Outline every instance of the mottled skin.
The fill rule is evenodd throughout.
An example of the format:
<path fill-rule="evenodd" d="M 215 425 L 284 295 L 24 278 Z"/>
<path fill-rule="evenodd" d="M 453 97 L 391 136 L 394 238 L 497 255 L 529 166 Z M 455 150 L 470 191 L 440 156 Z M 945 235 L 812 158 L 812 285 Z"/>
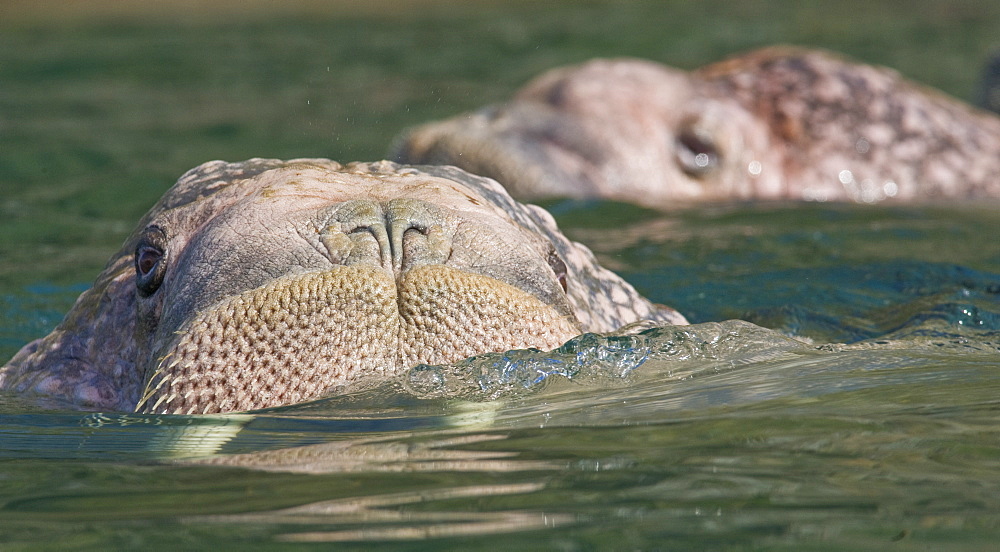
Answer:
<path fill-rule="evenodd" d="M 559 196 L 611 198 L 656 207 L 718 200 L 789 199 L 872 202 L 948 199 L 1000 198 L 1000 118 L 905 80 L 892 70 L 854 63 L 822 51 L 777 47 L 756 51 L 688 73 L 646 61 L 630 59 L 600 60 L 547 72 L 526 85 L 507 103 L 412 129 L 398 139 L 392 156 L 400 162 L 450 164 L 499 180 L 519 199 Z"/>
<path fill-rule="evenodd" d="M 329 160 L 254 160 L 241 163 L 209 162 L 186 173 L 148 213 L 96 281 L 51 334 L 27 345 L 0 371 L 0 389 L 46 394 L 83 408 L 175 413 L 238 411 L 289 404 L 372 384 L 413 365 L 453 362 L 478 353 L 530 347 L 552 349 L 578 333 L 610 331 L 639 320 L 683 324 L 677 311 L 648 302 L 620 278 L 599 266 L 588 249 L 565 238 L 545 210 L 515 202 L 496 182 L 449 167 L 406 168 L 388 162 L 342 166 Z"/>

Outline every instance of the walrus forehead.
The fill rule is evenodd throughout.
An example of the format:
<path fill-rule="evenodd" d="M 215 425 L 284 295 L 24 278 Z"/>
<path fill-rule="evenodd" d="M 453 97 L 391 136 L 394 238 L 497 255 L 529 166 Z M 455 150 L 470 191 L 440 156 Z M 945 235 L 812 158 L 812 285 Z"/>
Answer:
<path fill-rule="evenodd" d="M 347 170 L 333 171 L 307 164 L 293 165 L 277 168 L 256 176 L 247 185 L 257 189 L 249 198 L 259 204 L 293 201 L 298 207 L 306 209 L 316 202 L 335 203 L 363 199 L 379 202 L 387 202 L 395 199 L 406 198 L 423 201 L 475 217 L 493 217 L 510 220 L 509 215 L 485 195 L 465 184 L 415 171 L 403 171 L 392 173 L 375 173 L 368 171 L 351 171 L 349 165 Z"/>
<path fill-rule="evenodd" d="M 147 370 L 146 388 L 137 410 L 163 413 L 200 413 L 255 409 L 289 404 L 316 398 L 336 386 L 382 379 L 400 370 L 423 363 L 445 363 L 485 352 L 532 347 L 553 349 L 581 331 L 577 322 L 519 289 L 477 274 L 438 265 L 416 268 L 397 283 L 383 270 L 367 266 L 337 267 L 328 271 L 281 278 L 260 288 L 231 297 L 196 314 L 159 346 Z"/>

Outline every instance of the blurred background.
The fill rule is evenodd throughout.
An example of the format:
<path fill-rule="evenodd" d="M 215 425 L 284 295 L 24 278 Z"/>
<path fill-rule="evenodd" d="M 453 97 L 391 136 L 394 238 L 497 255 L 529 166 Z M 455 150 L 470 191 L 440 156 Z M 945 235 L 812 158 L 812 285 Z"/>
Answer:
<path fill-rule="evenodd" d="M 181 173 L 207 160 L 323 156 L 345 161 L 383 158 L 392 137 L 402 128 L 503 99 L 527 80 L 549 68 L 601 56 L 639 56 L 683 68 L 694 68 L 741 51 L 773 43 L 790 43 L 834 49 L 865 62 L 890 66 L 911 78 L 966 100 L 973 99 L 983 65 L 1000 42 L 1000 4 L 994 1 L 866 1 L 740 2 L 415 0 L 286 1 L 102 0 L 81 1 L 0 1 L 0 293 L 39 281 L 61 284 L 89 282 L 139 218 Z"/>
<path fill-rule="evenodd" d="M 785 339 L 730 333 L 726 326 L 670 330 L 651 343 L 667 351 L 706 348 L 689 362 L 669 358 L 645 362 L 632 384 L 599 373 L 604 357 L 592 349 L 598 373 L 481 409 L 489 424 L 451 428 L 449 418 L 476 420 L 464 403 L 396 394 L 342 397 L 232 420 L 49 412 L 13 392 L 0 395 L 0 548 L 77 550 L 280 549 L 284 540 L 349 541 L 336 549 L 401 549 L 558 550 L 705 549 L 728 550 L 986 550 L 995 545 L 1000 519 L 1000 374 L 1000 214 L 993 204 L 955 206 L 730 205 L 659 214 L 624 204 L 557 202 L 549 205 L 567 234 L 590 245 L 602 260 L 652 299 L 675 306 L 696 322 L 740 318 L 817 341 L 848 342 L 771 358 L 753 348 L 780 351 Z M 343 161 L 379 159 L 402 128 L 504 99 L 529 79 L 550 68 L 601 56 L 639 56 L 689 70 L 749 49 L 782 42 L 831 49 L 867 63 L 884 65 L 960 99 L 973 100 L 982 69 L 1000 44 L 1000 1 L 688 1 L 353 0 L 349 1 L 0 0 L 0 363 L 56 324 L 145 212 L 182 173 L 204 161 L 321 156 Z M 166 459 L 212 445 L 234 454 L 328 441 L 315 474 L 270 473 L 212 466 L 177 466 Z"/>

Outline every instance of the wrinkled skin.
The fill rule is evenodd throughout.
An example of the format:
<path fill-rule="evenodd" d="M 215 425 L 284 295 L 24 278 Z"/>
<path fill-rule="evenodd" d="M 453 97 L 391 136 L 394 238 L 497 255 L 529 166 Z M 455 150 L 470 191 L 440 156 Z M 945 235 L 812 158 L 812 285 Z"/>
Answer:
<path fill-rule="evenodd" d="M 1000 118 L 904 80 L 893 70 L 853 63 L 821 51 L 778 47 L 756 51 L 688 73 L 646 61 L 630 59 L 600 60 L 547 72 L 529 83 L 507 103 L 412 129 L 398 138 L 391 156 L 400 162 L 450 164 L 501 181 L 517 198 L 570 197 L 603 197 L 660 208 L 709 201 L 761 199 L 876 202 L 948 199 L 1000 198 Z"/>
<path fill-rule="evenodd" d="M 27 345 L 0 371 L 0 388 L 48 395 L 83 408 L 169 413 L 227 412 L 279 406 L 372 384 L 414 365 L 453 362 L 479 353 L 529 347 L 552 349 L 581 332 L 605 332 L 633 322 L 685 323 L 677 311 L 648 302 L 616 275 L 598 266 L 589 250 L 564 238 L 547 211 L 516 202 L 495 182 L 451 168 L 409 168 L 387 163 L 341 165 L 327 160 L 254 160 L 241 163 L 210 162 L 186 173 L 150 212 L 53 333 Z"/>

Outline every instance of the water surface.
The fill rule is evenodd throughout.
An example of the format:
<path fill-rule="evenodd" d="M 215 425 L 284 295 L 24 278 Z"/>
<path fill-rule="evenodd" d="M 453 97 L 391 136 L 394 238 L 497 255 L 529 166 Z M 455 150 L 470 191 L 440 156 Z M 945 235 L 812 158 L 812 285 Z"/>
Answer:
<path fill-rule="evenodd" d="M 0 541 L 5 549 L 285 549 L 336 544 L 340 549 L 711 550 L 986 550 L 1000 533 L 1000 214 L 995 205 L 936 206 L 726 205 L 664 214 L 610 202 L 547 203 L 566 231 L 653 299 L 680 308 L 696 326 L 577 338 L 556 352 L 510 352 L 443 367 L 420 367 L 377 390 L 257 413 L 206 417 L 67 412 L 25 397 L 0 395 Z M 327 156 L 346 160 L 378 158 L 399 128 L 494 101 L 544 68 L 601 55 L 640 55 L 690 68 L 746 47 L 778 42 L 825 46 L 892 67 L 958 96 L 971 97 L 976 75 L 1000 24 L 995 2 L 936 3 L 806 2 L 774 12 L 767 3 L 626 3 L 424 4 L 416 11 L 388 1 L 377 8 L 260 15 L 254 8 L 220 21 L 215 15 L 24 16 L 0 26 L 0 359 L 53 327 L 146 209 L 186 169 L 212 158 Z"/>

